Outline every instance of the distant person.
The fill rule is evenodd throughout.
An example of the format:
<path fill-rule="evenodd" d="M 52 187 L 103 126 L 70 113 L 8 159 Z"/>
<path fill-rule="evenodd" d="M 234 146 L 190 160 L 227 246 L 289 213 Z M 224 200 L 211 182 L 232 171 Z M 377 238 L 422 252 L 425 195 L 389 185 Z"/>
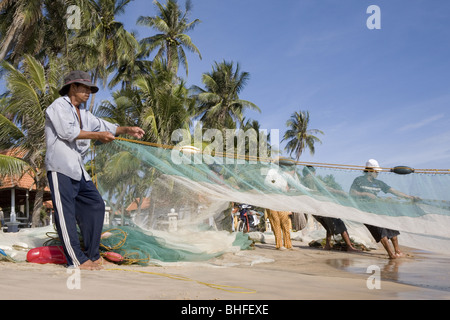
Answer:
<path fill-rule="evenodd" d="M 288 249 L 291 250 L 293 249 L 292 242 L 290 236 L 290 216 L 291 212 L 287 211 L 279 211 L 268 209 L 266 209 L 267 215 L 273 232 L 275 237 L 275 246 L 277 250 L 284 250 Z"/>
<path fill-rule="evenodd" d="M 275 246 L 277 250 L 293 249 L 290 232 L 291 222 L 290 215 L 293 214 L 289 211 L 279 211 L 270 209 L 266 209 L 267 216 L 271 225 L 271 227 L 275 237 Z M 290 176 L 285 172 L 289 171 L 289 167 L 280 164 L 280 166 L 269 170 L 264 181 L 265 185 L 282 192 L 286 192 L 289 190 L 288 181 Z"/>
<path fill-rule="evenodd" d="M 348 232 L 348 231 L 343 221 L 339 218 L 327 217 L 317 215 L 313 215 L 316 220 L 325 228 L 326 232 L 326 241 L 324 249 L 328 250 L 332 250 L 331 241 L 331 237 L 334 235 L 340 234 L 346 245 L 348 251 L 360 251 L 352 245 Z M 303 174 L 303 182 L 306 187 L 312 190 L 317 191 L 324 191 L 333 193 L 341 195 L 346 195 L 344 191 L 338 190 L 328 187 L 321 185 L 314 176 L 315 176 L 315 168 L 312 166 L 305 166 L 302 172 Z"/>
<path fill-rule="evenodd" d="M 4 219 L 4 213 L 2 209 L 2 207 L 0 207 L 0 231 L 1 229 L 5 224 Z"/>
<path fill-rule="evenodd" d="M 99 89 L 91 82 L 89 73 L 81 71 L 71 71 L 64 80 L 64 84 L 59 92 L 61 96 L 48 106 L 45 114 L 46 156 L 45 161 L 55 214 L 56 228 L 68 262 L 68 266 L 76 267 L 82 269 L 101 269 L 104 261 L 99 253 L 100 239 L 104 221 L 105 205 L 101 196 L 84 167 L 83 158 L 90 148 L 90 140 L 94 139 L 104 143 L 112 142 L 118 134 L 127 134 L 140 139 L 145 133 L 140 127 L 123 127 L 110 123 L 95 116 L 86 109 L 85 105 L 91 93 L 96 93 Z M 77 226 L 80 228 L 84 246 L 81 246 Z"/>
<path fill-rule="evenodd" d="M 238 221 L 239 213 L 239 207 L 237 204 L 233 204 L 232 207 L 231 212 L 231 216 L 232 232 L 233 232 L 237 231 L 239 220 Z"/>
<path fill-rule="evenodd" d="M 353 182 L 350 189 L 350 195 L 354 197 L 369 199 L 376 199 L 378 198 L 377 194 L 381 191 L 385 193 L 390 193 L 402 198 L 413 200 L 413 201 L 419 199 L 413 196 L 407 195 L 399 191 L 392 188 L 382 181 L 377 179 L 379 172 L 382 170 L 379 165 L 378 161 L 371 159 L 366 162 L 366 166 L 364 171 L 364 175 L 356 178 Z M 381 242 L 388 254 L 390 259 L 395 259 L 404 256 L 400 249 L 399 250 L 398 239 L 399 231 L 381 227 L 365 224 L 371 234 L 374 238 L 376 242 Z M 392 243 L 395 250 L 392 250 L 389 244 L 389 239 Z"/>

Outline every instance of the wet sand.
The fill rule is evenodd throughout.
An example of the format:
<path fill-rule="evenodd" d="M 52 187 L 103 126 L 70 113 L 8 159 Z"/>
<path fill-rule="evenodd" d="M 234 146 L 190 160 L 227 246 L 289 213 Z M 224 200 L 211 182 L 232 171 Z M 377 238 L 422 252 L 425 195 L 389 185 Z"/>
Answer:
<path fill-rule="evenodd" d="M 367 272 L 368 265 L 377 266 L 379 269 L 382 281 L 389 281 L 424 288 L 436 290 L 441 292 L 443 297 L 450 293 L 450 257 L 439 254 L 410 249 L 410 257 L 405 259 L 391 260 L 387 259 L 382 261 L 371 257 L 363 257 L 339 259 L 332 259 L 326 262 L 335 267 L 348 272 L 359 274 L 363 274 Z"/>

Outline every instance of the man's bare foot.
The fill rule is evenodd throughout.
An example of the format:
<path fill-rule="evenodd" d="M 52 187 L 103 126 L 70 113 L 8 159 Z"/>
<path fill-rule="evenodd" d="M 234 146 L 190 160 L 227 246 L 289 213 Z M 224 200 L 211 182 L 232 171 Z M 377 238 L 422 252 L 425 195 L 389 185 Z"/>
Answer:
<path fill-rule="evenodd" d="M 90 260 L 87 260 L 87 261 L 80 265 L 79 268 L 83 270 L 100 270 L 104 268 L 100 265 Z"/>
<path fill-rule="evenodd" d="M 102 257 L 101 256 L 98 260 L 94 261 L 94 263 L 100 265 L 98 266 L 109 265 L 113 264 L 113 263 Z"/>
<path fill-rule="evenodd" d="M 353 247 L 354 246 L 348 246 L 347 244 L 347 248 L 346 251 L 349 252 L 360 252 L 362 251 L 358 249 Z"/>
<path fill-rule="evenodd" d="M 388 252 L 389 259 L 393 260 L 391 259 L 397 259 L 398 257 L 396 254 Z"/>

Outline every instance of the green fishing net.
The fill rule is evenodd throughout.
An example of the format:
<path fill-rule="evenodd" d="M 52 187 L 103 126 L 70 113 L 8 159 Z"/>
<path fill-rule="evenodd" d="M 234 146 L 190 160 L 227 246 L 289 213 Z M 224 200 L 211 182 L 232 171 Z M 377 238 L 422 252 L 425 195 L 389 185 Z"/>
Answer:
<path fill-rule="evenodd" d="M 128 224 L 133 227 L 152 233 L 138 236 L 128 229 L 130 239 L 136 238 L 136 244 L 130 244 L 130 248 L 143 248 L 152 245 L 165 247 L 161 251 L 156 248 L 145 250 L 140 259 L 148 255 L 152 258 L 170 261 L 179 260 L 206 259 L 232 248 L 237 237 L 237 232 L 231 233 L 231 207 L 233 203 L 248 204 L 258 208 L 288 211 L 342 219 L 353 233 L 362 232 L 367 224 L 401 231 L 401 244 L 425 250 L 450 253 L 450 176 L 447 172 L 412 170 L 406 167 L 383 168 L 376 177 L 387 186 L 415 198 L 411 199 L 399 197 L 382 189 L 374 191 L 375 197 L 356 197 L 351 191 L 357 178 L 362 179 L 368 174 L 363 166 L 342 166 L 305 163 L 267 159 L 263 160 L 248 157 L 239 159 L 227 157 L 221 154 L 187 152 L 178 148 L 164 148 L 117 138 L 114 142 L 96 147 L 95 177 L 99 189 L 110 208 L 109 222 L 120 221 L 120 225 Z M 213 237 L 207 230 L 223 231 L 226 236 L 233 236 L 232 240 Z M 176 213 L 176 231 L 170 231 L 171 224 L 170 213 Z M 308 175 L 308 171 L 314 171 L 314 175 Z M 189 246 L 189 252 L 181 251 Z M 244 240 L 242 248 L 248 247 Z"/>

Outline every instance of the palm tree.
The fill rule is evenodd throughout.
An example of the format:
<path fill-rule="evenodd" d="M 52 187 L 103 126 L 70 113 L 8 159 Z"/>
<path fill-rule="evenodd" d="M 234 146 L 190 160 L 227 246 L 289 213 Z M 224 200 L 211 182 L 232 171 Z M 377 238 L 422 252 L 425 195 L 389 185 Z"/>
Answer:
<path fill-rule="evenodd" d="M 2 67 L 7 71 L 6 81 L 9 91 L 6 97 L 6 102 L 1 111 L 2 133 L 0 137 L 0 146 L 13 147 L 25 152 L 22 158 L 25 163 L 16 163 L 23 169 L 27 166 L 35 170 L 35 179 L 37 194 L 35 198 L 32 220 L 34 227 L 38 222 L 43 199 L 43 192 L 47 182 L 45 174 L 45 137 L 44 133 L 45 123 L 45 110 L 59 95 L 58 91 L 59 87 L 57 80 L 61 78 L 60 69 L 60 62 L 50 61 L 47 69 L 33 57 L 26 55 L 20 70 L 9 63 L 3 62 Z M 15 164 L 13 159 L 6 159 L 8 163 L 2 165 L 3 169 Z"/>
<path fill-rule="evenodd" d="M 73 48 L 70 47 L 72 41 L 77 34 L 79 30 L 67 27 L 67 19 L 69 18 L 69 14 L 67 10 L 70 5 L 76 5 L 80 10 L 80 18 L 87 16 L 92 10 L 87 5 L 95 0 L 58 0 L 54 1 L 50 0 L 46 0 L 46 4 L 44 10 L 45 13 L 42 33 L 44 37 L 42 41 L 42 49 L 35 57 L 39 57 L 39 59 L 43 64 L 48 56 L 63 56 L 67 62 L 71 62 Z"/>
<path fill-rule="evenodd" d="M 0 45 L 0 61 L 4 60 L 9 53 L 12 60 L 16 60 L 26 51 L 34 53 L 39 50 L 40 42 L 42 38 L 42 34 L 38 34 L 42 21 L 44 0 L 4 0 L 0 2 L 1 23 L 0 21 L 2 38 Z"/>
<path fill-rule="evenodd" d="M 94 0 L 0 0 L 0 33 L 2 36 L 0 42 L 0 61 L 7 59 L 15 65 L 17 65 L 26 53 L 38 57 L 43 62 L 46 56 L 51 54 L 66 53 L 68 48 L 67 47 L 71 31 L 67 28 L 61 27 L 66 25 L 67 13 L 67 7 L 72 4 L 80 5 L 86 1 L 89 2 Z"/>
<path fill-rule="evenodd" d="M 172 81 L 173 74 L 166 65 L 157 60 L 153 62 L 153 68 L 149 76 L 141 77 L 136 80 L 133 84 L 137 89 L 137 95 L 133 100 L 139 107 L 141 111 L 140 116 L 141 123 L 143 128 L 148 134 L 144 140 L 167 145 L 173 144 L 171 140 L 172 134 L 176 129 L 184 128 L 189 129 L 190 123 L 191 111 L 193 107 L 194 100 L 188 96 L 188 92 L 183 81 L 177 84 Z"/>
<path fill-rule="evenodd" d="M 136 24 L 155 28 L 159 33 L 153 36 L 142 39 L 141 44 L 147 48 L 148 53 L 159 47 L 158 51 L 155 58 L 161 60 L 165 57 L 168 67 L 176 76 L 180 61 L 186 71 L 186 75 L 188 75 L 188 64 L 184 48 L 197 54 L 201 60 L 201 55 L 198 49 L 192 42 L 191 38 L 185 33 L 193 29 L 201 21 L 198 19 L 188 23 L 188 15 L 192 9 L 191 1 L 187 0 L 185 4 L 185 12 L 181 11 L 176 0 L 167 0 L 167 4 L 163 5 L 155 0 L 155 4 L 159 10 L 159 15 L 154 17 L 144 16 L 140 16 Z"/>
<path fill-rule="evenodd" d="M 198 100 L 197 116 L 203 123 L 204 127 L 215 128 L 221 130 L 225 129 L 231 123 L 239 123 L 241 127 L 243 126 L 244 112 L 247 109 L 255 110 L 260 112 L 260 108 L 252 102 L 240 99 L 239 96 L 247 82 L 249 78 L 249 73 L 245 72 L 240 73 L 240 67 L 238 62 L 234 68 L 234 62 L 225 62 L 219 63 L 215 62 L 211 72 L 203 74 L 202 81 L 206 88 L 205 90 L 197 86 L 193 86 L 194 97 Z"/>
<path fill-rule="evenodd" d="M 105 165 L 100 167 L 100 173 L 98 171 L 98 179 L 101 185 L 102 191 L 108 194 L 108 201 L 112 207 L 112 212 L 115 213 L 121 210 L 122 219 L 123 221 L 124 210 L 126 207 L 126 196 L 137 183 L 139 183 L 139 176 L 137 172 L 142 164 L 140 160 L 127 151 L 121 151 L 110 155 L 109 159 L 106 160 Z M 117 200 L 113 203 L 114 198 Z M 102 167 L 105 170 L 101 170 Z"/>
<path fill-rule="evenodd" d="M 155 179 L 160 175 L 157 170 L 131 152 L 122 149 L 114 144 L 104 144 L 97 150 L 99 151 L 95 158 L 96 164 L 96 175 L 98 178 L 98 187 L 100 191 L 112 208 L 112 212 L 116 213 L 120 211 L 123 219 L 124 214 L 124 210 L 131 202 L 137 202 L 139 214 L 144 198 L 149 195 L 149 191 L 152 187 Z"/>
<path fill-rule="evenodd" d="M 267 158 L 270 151 L 272 151 L 272 147 L 270 143 L 270 133 L 266 133 L 263 131 L 261 129 L 260 123 L 256 120 L 250 119 L 245 122 L 245 125 L 241 128 L 245 131 L 249 130 L 253 130 L 256 134 L 256 141 L 253 141 L 253 143 L 256 143 L 257 152 L 257 156 L 263 159 Z M 249 154 L 250 148 L 256 146 L 251 146 L 250 141 L 245 141 L 245 150 L 246 154 Z"/>
<path fill-rule="evenodd" d="M 138 42 L 132 33 L 128 32 L 124 27 L 123 23 L 116 20 L 116 16 L 124 12 L 125 6 L 132 0 L 99 0 L 90 2 L 86 7 L 92 10 L 83 21 L 83 28 L 73 40 L 70 47 L 73 54 L 72 61 L 78 61 L 78 65 L 73 65 L 72 68 L 91 70 L 93 71 L 93 82 L 96 83 L 99 79 L 103 81 L 103 85 L 105 88 L 108 76 L 112 71 L 111 65 L 118 67 L 120 61 L 130 61 L 135 55 L 139 46 Z M 92 111 L 94 106 L 95 94 L 93 94 L 90 103 L 89 109 Z"/>
<path fill-rule="evenodd" d="M 108 72 L 114 73 L 108 85 L 108 88 L 111 89 L 120 83 L 122 89 L 131 89 L 134 81 L 138 78 L 144 76 L 149 75 L 152 64 L 150 60 L 146 60 L 143 48 L 139 45 L 135 50 L 129 54 L 120 56 L 118 60 L 112 62 L 109 68 Z"/>
<path fill-rule="evenodd" d="M 110 122 L 119 124 L 121 126 L 141 126 L 139 120 L 141 112 L 140 106 L 136 103 L 136 99 L 138 99 L 136 90 L 126 89 L 122 89 L 112 93 L 113 101 L 106 100 L 102 101 L 96 110 L 94 110 L 95 115 L 106 120 Z"/>
<path fill-rule="evenodd" d="M 286 123 L 287 127 L 289 128 L 285 133 L 282 141 L 287 140 L 288 142 L 285 148 L 285 150 L 289 152 L 289 154 L 295 153 L 296 160 L 298 161 L 303 151 L 308 148 L 312 156 L 315 152 L 314 144 L 317 142 L 321 143 L 321 140 L 314 134 L 323 134 L 322 130 L 314 129 L 308 129 L 310 118 L 308 111 L 301 111 L 299 112 L 294 112 Z"/>

